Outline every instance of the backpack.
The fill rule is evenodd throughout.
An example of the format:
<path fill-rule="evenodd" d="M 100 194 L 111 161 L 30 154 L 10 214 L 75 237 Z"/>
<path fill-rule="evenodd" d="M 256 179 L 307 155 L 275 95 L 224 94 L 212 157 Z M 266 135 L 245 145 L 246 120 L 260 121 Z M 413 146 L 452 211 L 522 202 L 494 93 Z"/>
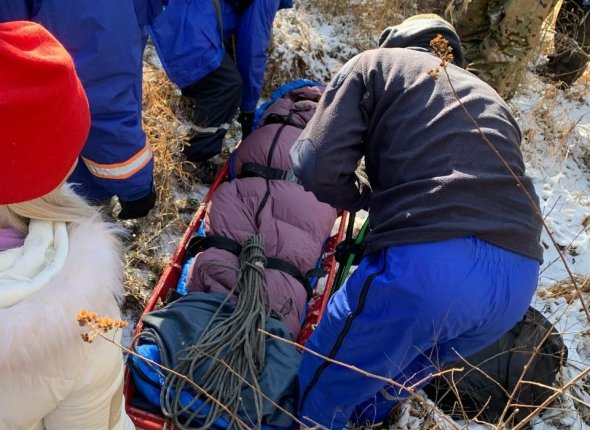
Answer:
<path fill-rule="evenodd" d="M 555 381 L 559 370 L 564 365 L 567 358 L 567 349 L 560 334 L 553 328 L 551 323 L 537 310 L 529 308 L 523 319 L 497 341 L 483 350 L 465 359 L 446 365 L 443 370 L 453 368 L 464 368 L 463 372 L 448 373 L 434 378 L 424 389 L 429 398 L 434 401 L 442 411 L 454 418 L 461 419 L 475 419 L 491 423 L 497 423 L 509 400 L 511 393 L 517 388 L 512 403 L 519 407 L 510 407 L 503 419 L 511 418 L 512 423 L 518 423 L 524 419 L 537 407 L 553 394 L 552 389 L 524 382 L 518 383 L 525 366 L 531 361 L 521 381 L 532 381 L 551 387 Z M 534 354 L 536 347 L 539 352 Z"/>

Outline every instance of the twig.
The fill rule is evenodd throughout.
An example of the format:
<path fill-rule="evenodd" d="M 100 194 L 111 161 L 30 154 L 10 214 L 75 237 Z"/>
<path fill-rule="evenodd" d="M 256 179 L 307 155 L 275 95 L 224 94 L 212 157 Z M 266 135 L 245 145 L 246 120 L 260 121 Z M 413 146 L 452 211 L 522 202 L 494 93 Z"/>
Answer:
<path fill-rule="evenodd" d="M 556 388 L 554 393 L 545 400 L 542 404 L 538 406 L 538 409 L 544 409 L 557 398 L 560 394 L 565 394 L 566 390 L 577 383 L 581 379 L 587 376 L 590 372 L 590 367 L 583 371 L 562 387 Z M 526 426 L 528 422 L 532 419 L 537 412 L 536 409 L 528 414 L 525 418 L 514 427 L 513 426 L 512 430 L 519 430 Z"/>
<path fill-rule="evenodd" d="M 97 335 L 98 336 L 121 349 L 125 352 L 134 356 L 141 360 L 173 374 L 178 377 L 186 381 L 200 393 L 204 395 L 231 416 L 243 429 L 250 430 L 250 428 L 221 402 L 210 394 L 188 377 L 177 372 L 141 355 L 130 349 L 125 347 L 114 340 L 114 336 L 119 327 L 123 327 L 118 323 L 124 323 L 126 326 L 126 322 L 119 320 L 114 320 L 108 317 L 97 318 L 96 313 L 87 311 L 83 308 L 78 314 L 76 318 L 81 327 L 88 327 L 92 330 L 91 333 L 83 333 L 81 338 L 85 341 L 91 343 Z M 107 326 L 118 328 L 114 332 L 112 339 L 106 336 Z M 103 320 L 106 324 L 103 326 L 99 325 Z"/>
<path fill-rule="evenodd" d="M 553 235 L 545 221 L 544 217 L 534 200 L 521 181 L 507 162 L 493 144 L 487 137 L 477 122 L 469 112 L 461 100 L 450 78 L 447 68 L 447 63 L 444 57 L 441 57 L 441 65 L 454 96 L 460 105 L 468 119 L 472 122 L 481 137 L 495 155 L 502 163 L 527 198 L 535 213 L 541 222 L 559 256 L 562 261 L 575 289 L 584 311 L 588 322 L 590 322 L 590 311 L 584 300 L 583 295 L 565 258 L 560 250 L 558 245 Z M 431 75 L 431 70 L 427 72 Z"/>
<path fill-rule="evenodd" d="M 389 378 L 366 371 L 355 366 L 338 361 L 323 355 L 297 343 L 275 335 L 262 329 L 258 330 L 270 337 L 294 346 L 328 362 L 348 369 L 360 374 L 383 382 L 386 384 L 397 388 L 408 393 L 410 397 L 424 404 L 427 404 L 422 396 L 414 392 L 415 384 L 410 387 L 407 387 Z M 463 371 L 463 368 L 452 368 L 429 375 L 431 377 L 435 377 L 450 373 Z M 450 418 L 440 412 L 436 408 L 432 407 L 432 410 L 437 412 L 451 425 L 456 428 L 456 426 Z"/>
<path fill-rule="evenodd" d="M 232 373 L 236 376 L 249 387 L 254 390 L 258 391 L 261 396 L 271 404 L 286 415 L 292 419 L 298 424 L 306 428 L 306 425 L 296 417 L 288 411 L 276 403 L 261 390 L 257 390 L 254 386 L 241 375 L 232 368 L 222 359 L 213 356 L 199 348 L 194 348 L 202 354 L 210 359 L 216 361 L 228 369 Z M 330 430 L 318 424 L 317 423 L 316 427 L 324 430 Z"/>

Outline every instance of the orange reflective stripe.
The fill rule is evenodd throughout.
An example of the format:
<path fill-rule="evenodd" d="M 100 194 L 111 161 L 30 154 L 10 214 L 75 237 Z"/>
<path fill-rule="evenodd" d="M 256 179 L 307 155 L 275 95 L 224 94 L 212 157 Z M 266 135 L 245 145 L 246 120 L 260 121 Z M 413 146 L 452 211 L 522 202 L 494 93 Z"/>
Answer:
<path fill-rule="evenodd" d="M 124 162 L 109 164 L 104 164 L 96 163 L 84 157 L 81 157 L 87 167 L 93 176 L 106 179 L 127 179 L 148 164 L 153 157 L 153 152 L 148 142 L 146 140 L 146 145 L 141 150 L 128 160 Z"/>

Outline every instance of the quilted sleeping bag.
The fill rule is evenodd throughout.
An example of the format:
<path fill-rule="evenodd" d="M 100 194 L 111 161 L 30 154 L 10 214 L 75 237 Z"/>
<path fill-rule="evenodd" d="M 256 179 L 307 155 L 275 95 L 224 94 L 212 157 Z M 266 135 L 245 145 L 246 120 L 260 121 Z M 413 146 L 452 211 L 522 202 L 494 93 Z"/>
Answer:
<path fill-rule="evenodd" d="M 242 243 L 255 234 L 263 234 L 266 257 L 272 257 L 284 261 L 297 268 L 303 276 L 317 265 L 325 240 L 329 237 L 337 215 L 336 210 L 326 204 L 319 202 L 311 192 L 307 192 L 295 180 L 271 179 L 244 172 L 245 162 L 288 172 L 292 170 L 289 154 L 289 150 L 315 112 L 316 103 L 320 98 L 324 88 L 316 86 L 307 86 L 292 90 L 269 106 L 262 117 L 259 127 L 241 142 L 232 156 L 230 170 L 235 178 L 220 185 L 210 201 L 205 220 L 206 235 L 223 236 Z M 286 271 L 266 268 L 265 273 L 265 286 L 272 312 L 287 325 L 293 338 L 297 338 L 304 315 L 308 296 L 302 282 Z M 197 254 L 187 279 L 188 290 L 228 294 L 237 284 L 238 257 L 227 250 L 211 247 Z"/>

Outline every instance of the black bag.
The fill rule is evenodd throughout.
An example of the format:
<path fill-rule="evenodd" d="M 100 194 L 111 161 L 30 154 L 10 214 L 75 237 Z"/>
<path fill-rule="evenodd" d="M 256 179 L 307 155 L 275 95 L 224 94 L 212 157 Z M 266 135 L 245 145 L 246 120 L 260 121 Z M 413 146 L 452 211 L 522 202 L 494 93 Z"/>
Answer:
<path fill-rule="evenodd" d="M 559 369 L 564 365 L 567 358 L 567 351 L 562 338 L 545 317 L 533 308 L 529 308 L 523 319 L 497 341 L 483 350 L 463 360 L 446 365 L 445 369 L 464 367 L 464 372 L 449 373 L 434 378 L 424 390 L 443 412 L 457 419 L 476 419 L 494 424 L 498 421 L 508 402 L 511 394 L 516 389 L 514 399 L 511 404 L 518 404 L 518 412 L 515 407 L 510 408 L 504 418 L 512 417 L 511 421 L 516 424 L 554 393 L 552 389 L 525 382 L 532 381 L 551 387 L 555 381 Z M 520 384 L 517 383 L 530 359 L 530 363 Z"/>

